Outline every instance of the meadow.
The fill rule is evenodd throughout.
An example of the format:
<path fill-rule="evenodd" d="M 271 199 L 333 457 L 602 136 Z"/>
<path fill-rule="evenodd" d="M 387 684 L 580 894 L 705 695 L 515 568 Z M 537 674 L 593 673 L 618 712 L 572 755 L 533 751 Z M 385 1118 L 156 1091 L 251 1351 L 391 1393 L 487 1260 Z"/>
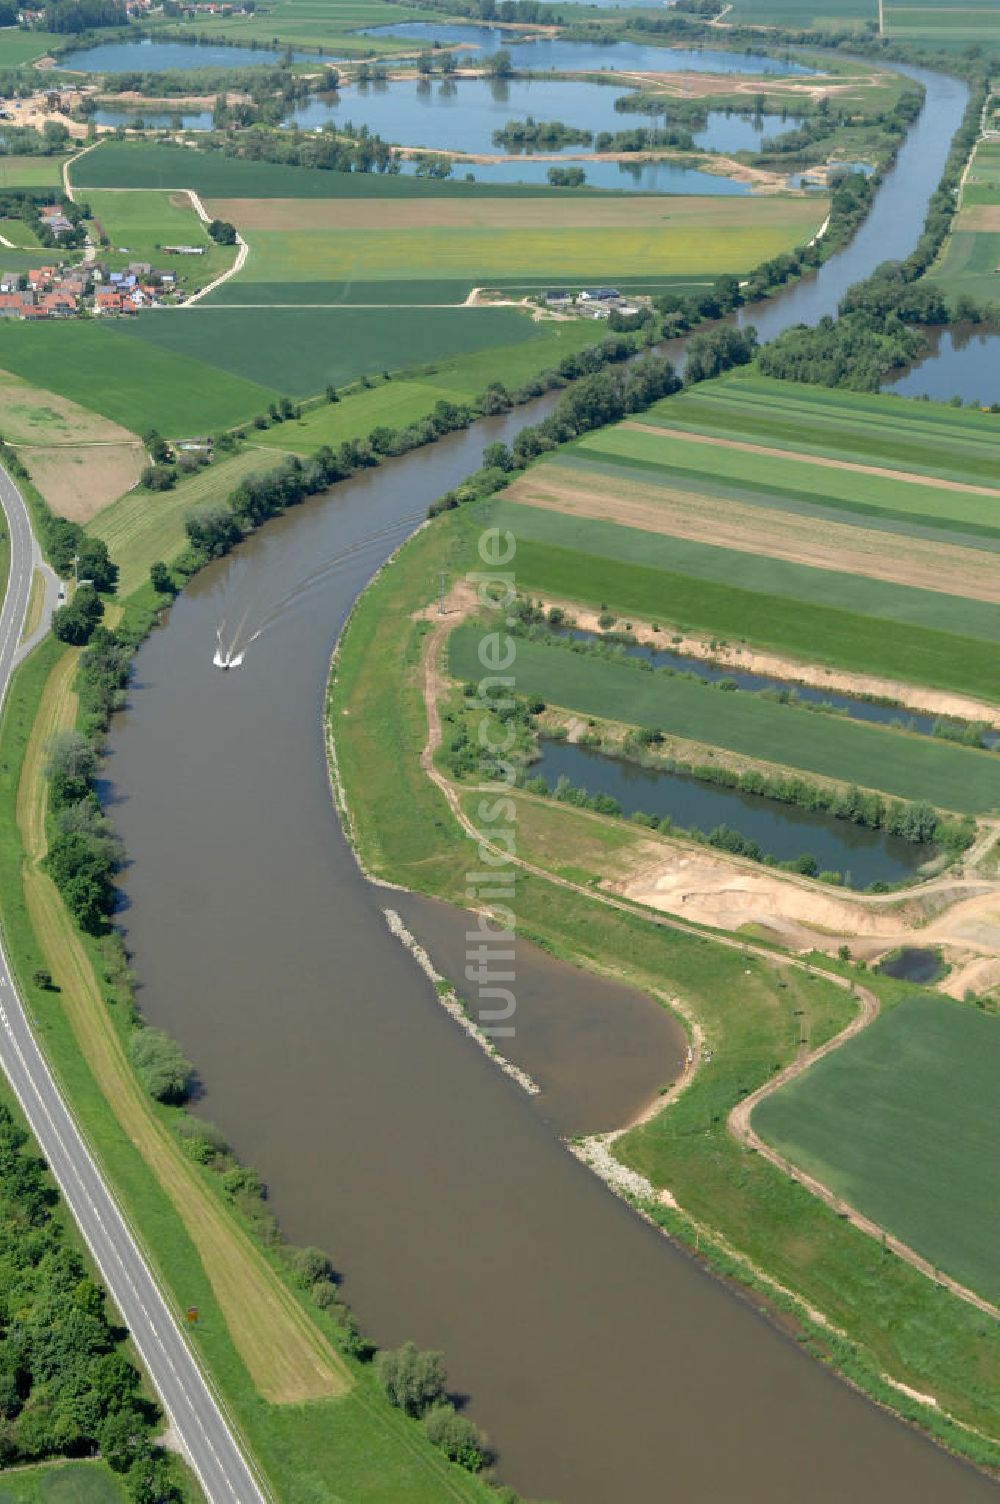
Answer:
<path fill-rule="evenodd" d="M 0 68 L 14 68 L 43 56 L 51 47 L 63 44 L 66 38 L 62 35 L 33 30 L 29 31 L 5 26 L 0 32 Z"/>
<path fill-rule="evenodd" d="M 994 1301 L 1000 1300 L 1000 1276 L 995 1255 L 1000 1236 L 1000 1167 L 995 1151 L 995 1086 L 1000 1063 L 1000 1019 L 940 997 L 916 994 L 877 1019 L 870 1027 L 761 1103 L 754 1112 L 753 1126 L 778 1150 L 945 1271 Z"/>
<path fill-rule="evenodd" d="M 859 29 L 877 17 L 877 0 L 734 0 L 732 13 L 734 21 L 760 25 L 795 28 L 813 26 L 824 29 Z"/>
<path fill-rule="evenodd" d="M 215 245 L 187 195 L 160 191 L 87 191 L 86 200 L 111 245 L 104 257 L 114 269 L 134 260 L 148 262 L 156 268 L 174 271 L 185 293 L 196 290 L 229 268 L 235 259 L 235 248 Z M 204 247 L 202 256 L 169 256 L 161 251 L 162 246 L 180 244 Z"/>
<path fill-rule="evenodd" d="M 546 328 L 511 309 L 439 309 L 430 320 L 423 308 L 234 308 L 200 305 L 170 313 L 154 310 L 125 321 L 116 321 L 112 337 L 141 363 L 153 351 L 160 358 L 180 359 L 216 376 L 223 372 L 223 389 L 231 380 L 243 388 L 252 382 L 293 397 L 314 394 L 330 383 L 339 385 L 387 370 L 398 370 L 476 350 L 524 344 L 544 344 Z M 248 417 L 261 407 L 259 400 L 237 416 Z M 494 374 L 503 380 L 502 360 Z M 3 342 L 0 330 L 0 365 L 3 361 Z M 200 428 L 214 425 L 205 417 Z"/>
<path fill-rule="evenodd" d="M 246 420 L 281 394 L 277 390 L 263 387 L 200 361 L 141 340 L 121 337 L 121 321 L 51 321 L 32 325 L 5 319 L 0 326 L 0 368 L 80 404 L 140 435 L 153 426 L 168 437 L 200 433 Z M 178 311 L 151 316 L 182 321 L 191 315 Z"/>
<path fill-rule="evenodd" d="M 962 207 L 979 204 L 1000 204 L 1000 142 L 979 141 L 962 193 Z"/>
<path fill-rule="evenodd" d="M 62 167 L 66 157 L 57 155 L 49 156 L 33 155 L 19 156 L 0 153 L 0 189 L 26 187 L 46 187 L 60 184 L 62 180 Z M 4 44 L 0 43 L 0 53 Z"/>
<path fill-rule="evenodd" d="M 102 1462 L 71 1462 L 16 1469 L 5 1472 L 0 1487 L 0 1504 L 123 1504 L 127 1497 L 125 1488 L 119 1477 Z"/>
<path fill-rule="evenodd" d="M 981 814 L 1000 807 L 1000 760 L 994 755 L 845 718 L 826 716 L 745 693 L 727 693 L 680 676 L 640 670 L 636 666 L 531 640 L 517 641 L 516 678 L 518 692 L 586 715 L 660 730 L 668 735 L 721 747 L 729 752 L 912 800 L 927 799 L 936 806 L 962 813 Z M 448 658 L 451 675 L 461 680 L 476 680 L 481 627 L 458 627 L 449 639 Z"/>
<path fill-rule="evenodd" d="M 959 51 L 974 43 L 983 44 L 1000 36 L 1000 8 L 994 3 L 964 4 L 959 0 L 950 5 L 938 0 L 903 0 L 900 4 L 893 0 L 885 0 L 885 33 L 889 38 L 906 42 L 916 42 L 939 49 Z"/>

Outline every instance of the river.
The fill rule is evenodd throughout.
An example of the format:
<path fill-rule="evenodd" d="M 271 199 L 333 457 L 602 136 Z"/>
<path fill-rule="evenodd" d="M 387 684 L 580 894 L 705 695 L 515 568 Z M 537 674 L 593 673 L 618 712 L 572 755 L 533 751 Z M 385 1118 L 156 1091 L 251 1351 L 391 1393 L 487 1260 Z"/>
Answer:
<path fill-rule="evenodd" d="M 388 932 L 381 908 L 390 900 L 448 975 L 460 969 L 467 916 L 437 903 L 373 888 L 361 879 L 330 802 L 320 726 L 330 651 L 357 592 L 438 495 L 478 465 L 482 446 L 540 415 L 537 405 L 386 464 L 276 520 L 194 580 L 139 654 L 127 710 L 116 718 L 109 744 L 107 803 L 130 852 L 122 916 L 146 1018 L 169 1029 L 197 1064 L 205 1093 L 196 1110 L 215 1121 L 269 1184 L 273 1206 L 292 1240 L 328 1249 L 363 1328 L 384 1346 L 408 1339 L 445 1350 L 450 1379 L 499 1449 L 501 1477 L 528 1495 L 579 1504 L 676 1498 L 694 1504 L 737 1498 L 756 1504 L 904 1499 L 910 1504 L 971 1504 L 997 1498 L 993 1484 L 868 1404 L 634 1215 L 564 1150 L 558 1131 L 603 1125 L 639 1107 L 676 1068 L 680 1037 L 653 1004 L 595 982 L 520 945 L 516 1057 L 546 1088 L 530 1099 L 454 1026 L 410 956 Z M 856 243 L 755 320 L 773 327 L 833 309 L 842 287 L 913 241 L 965 100 L 964 86 L 926 74 L 928 104 Z M 241 672 L 222 675 L 210 667 L 218 622 L 262 622 L 275 612 Z"/>

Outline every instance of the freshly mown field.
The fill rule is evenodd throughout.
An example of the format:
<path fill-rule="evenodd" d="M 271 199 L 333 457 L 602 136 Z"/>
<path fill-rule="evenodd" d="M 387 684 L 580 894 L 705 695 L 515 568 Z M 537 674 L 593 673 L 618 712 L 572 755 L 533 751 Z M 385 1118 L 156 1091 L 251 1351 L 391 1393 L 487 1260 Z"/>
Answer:
<path fill-rule="evenodd" d="M 66 158 L 58 155 L 50 156 L 31 155 L 23 156 L 0 154 L 0 189 L 31 186 L 46 187 L 60 184 L 62 180 L 62 166 Z M 6 46 L 10 39 L 10 33 L 0 33 L 0 63 L 0 67 L 7 65 Z"/>
<path fill-rule="evenodd" d="M 0 1504 L 123 1504 L 127 1496 L 120 1478 L 102 1462 L 93 1461 L 28 1467 L 6 1472 L 0 1482 Z"/>
<path fill-rule="evenodd" d="M 1000 8 L 989 0 L 979 4 L 946 4 L 939 0 L 905 0 L 899 4 L 886 0 L 884 11 L 886 36 L 903 42 L 918 42 L 926 46 L 952 51 L 964 50 L 972 44 L 988 43 L 1000 36 Z"/>
<path fill-rule="evenodd" d="M 185 292 L 193 291 L 228 269 L 235 259 L 235 248 L 216 245 L 208 235 L 187 194 L 162 191 L 96 191 L 87 192 L 86 200 L 101 228 L 111 242 L 106 258 L 114 268 L 132 261 L 150 262 L 156 269 L 174 270 Z M 190 245 L 205 248 L 202 256 L 181 256 L 165 254 L 161 248 L 166 245 Z"/>
<path fill-rule="evenodd" d="M 546 341 L 546 327 L 511 309 L 439 309 L 431 320 L 422 308 L 245 309 L 197 305 L 189 309 L 168 312 L 154 310 L 131 319 L 115 321 L 113 338 L 141 361 L 154 351 L 162 358 L 183 359 L 227 381 L 254 382 L 293 397 L 320 392 L 329 382 L 338 385 L 388 370 L 400 370 L 472 351 Z M 496 377 L 503 380 L 502 361 L 497 363 Z M 0 338 L 0 365 L 3 360 L 3 344 Z M 258 400 L 248 412 L 261 408 Z"/>
<path fill-rule="evenodd" d="M 945 407 L 882 394 L 875 395 L 820 388 L 753 375 L 738 374 L 696 386 L 658 404 L 643 415 L 643 423 L 786 450 L 995 488 L 1000 484 L 1000 417 L 994 414 Z"/>
<path fill-rule="evenodd" d="M 71 169 L 72 183 L 78 188 L 193 188 L 200 196 L 213 198 L 344 199 L 364 198 L 521 197 L 607 196 L 590 189 L 560 189 L 542 185 L 535 187 L 430 180 L 408 176 L 336 172 L 247 160 L 197 150 L 154 144 L 107 141 L 85 155 Z"/>
<path fill-rule="evenodd" d="M 120 337 L 123 321 L 53 321 L 30 325 L 5 319 L 0 326 L 0 368 L 82 405 L 139 434 L 154 427 L 168 437 L 202 432 L 244 421 L 280 395 L 280 390 L 266 387 L 143 340 Z M 160 311 L 151 316 L 182 322 L 191 316 L 187 311 Z"/>
<path fill-rule="evenodd" d="M 760 1104 L 753 1114 L 754 1126 L 772 1145 L 948 1273 L 995 1301 L 1000 1300 L 1000 1271 L 995 1254 L 1000 1241 L 1000 1160 L 996 1152 L 996 1084 L 1000 1070 L 1000 1019 L 943 998 L 917 994 L 876 1020 L 874 1024 Z"/>
<path fill-rule="evenodd" d="M 821 716 L 809 710 L 742 693 L 730 693 L 672 674 L 644 671 L 629 662 L 618 662 L 537 641 L 517 641 L 516 678 L 518 693 L 586 714 L 717 746 L 738 754 L 859 785 L 910 800 L 926 799 L 939 807 L 976 815 L 1000 807 L 1000 760 L 993 755 L 844 718 Z M 483 630 L 471 625 L 457 628 L 449 640 L 449 666 L 454 678 L 474 681 L 480 674 L 478 652 Z"/>
<path fill-rule="evenodd" d="M 156 560 L 171 561 L 187 542 L 183 522 L 189 512 L 207 503 L 223 500 L 246 475 L 272 468 L 280 462 L 284 453 L 247 449 L 241 453 L 218 460 L 189 478 L 180 480 L 171 491 L 154 493 L 139 489 L 122 496 L 93 520 L 87 531 L 106 542 L 112 557 L 119 568 L 119 594 L 125 597 L 147 582 L 150 563 Z"/>

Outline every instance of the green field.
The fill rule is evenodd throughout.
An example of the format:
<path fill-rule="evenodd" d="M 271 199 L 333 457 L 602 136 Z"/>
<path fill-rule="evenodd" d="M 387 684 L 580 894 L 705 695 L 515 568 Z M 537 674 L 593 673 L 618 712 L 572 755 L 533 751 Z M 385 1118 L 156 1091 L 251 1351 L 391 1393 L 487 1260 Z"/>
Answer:
<path fill-rule="evenodd" d="M 22 1468 L 4 1473 L 0 1482 L 0 1504 L 123 1504 L 127 1496 L 119 1477 L 102 1462 L 73 1462 Z"/>
<path fill-rule="evenodd" d="M 877 1019 L 873 1025 L 760 1104 L 754 1113 L 754 1127 L 774 1146 L 946 1272 L 995 1301 L 1000 1300 L 1000 1275 L 995 1252 L 1000 1243 L 1000 1161 L 996 1153 L 995 1112 L 997 1079 L 1000 1072 L 1000 1020 L 944 998 L 917 995 Z"/>
<path fill-rule="evenodd" d="M 354 28 L 425 19 L 424 12 L 402 5 L 387 4 L 382 0 L 279 0 L 274 4 L 254 15 L 210 16 L 198 17 L 198 31 L 213 38 L 222 37 L 245 44 L 255 41 L 270 48 L 275 41 L 302 51 L 332 51 L 360 56 L 399 51 L 399 44 L 387 38 L 372 38 L 354 35 Z M 161 33 L 172 30 L 170 24 L 160 27 Z"/>
<path fill-rule="evenodd" d="M 868 615 L 756 594 L 736 586 L 719 585 L 636 564 L 610 563 L 597 555 L 521 540 L 517 552 L 517 574 L 520 587 L 545 596 L 599 607 L 606 604 L 614 611 L 735 642 L 747 642 L 802 660 L 858 672 L 884 675 L 898 681 L 946 688 L 994 701 L 1000 700 L 1000 671 L 996 645 L 884 620 L 876 622 Z"/>
<path fill-rule="evenodd" d="M 616 564 L 637 566 L 645 571 L 684 576 L 709 585 L 728 587 L 738 579 L 740 590 L 777 602 L 788 601 L 871 617 L 877 620 L 990 643 L 1000 642 L 1000 609 L 993 603 L 828 569 L 820 569 L 767 555 L 726 548 L 586 517 L 569 515 L 546 508 L 497 502 L 498 525 L 511 528 L 521 540 L 587 555 L 606 563 L 610 576 L 617 576 Z M 659 616 L 668 614 L 661 605 Z M 879 630 L 872 620 L 870 630 Z"/>
<path fill-rule="evenodd" d="M 62 182 L 62 167 L 65 157 L 56 155 L 52 156 L 31 155 L 25 156 L 7 155 L 0 152 L 0 189 L 23 187 L 46 187 L 58 185 Z"/>
<path fill-rule="evenodd" d="M 0 30 L 0 68 L 14 68 L 44 55 L 51 47 L 61 45 L 65 42 L 65 36 L 36 30 L 23 30 L 6 26 Z"/>
<path fill-rule="evenodd" d="M 792 28 L 813 27 L 825 30 L 853 29 L 859 30 L 877 19 L 877 0 L 734 0 L 732 15 L 734 21 L 754 25 L 763 25 Z"/>
<path fill-rule="evenodd" d="M 932 279 L 943 284 L 951 296 L 966 294 L 980 304 L 1000 302 L 1000 232 L 969 232 L 958 229 L 950 235 L 943 261 L 933 270 Z"/>
<path fill-rule="evenodd" d="M 575 711 L 721 747 L 735 753 L 912 800 L 926 799 L 938 807 L 977 815 L 1000 807 L 1000 760 L 991 754 L 839 717 L 826 717 L 804 708 L 779 704 L 748 693 L 726 693 L 680 676 L 645 672 L 630 663 L 613 661 L 538 641 L 518 640 L 515 671 L 518 692 Z M 449 640 L 449 665 L 454 678 L 476 680 L 481 629 L 471 625 L 457 628 Z"/>
<path fill-rule="evenodd" d="M 392 233 L 361 229 L 245 232 L 252 250 L 241 283 L 321 282 L 325 276 L 334 284 L 394 282 L 426 276 L 433 281 L 451 279 L 466 289 L 499 280 L 533 279 L 538 286 L 553 281 L 576 285 L 606 281 L 618 276 L 641 276 L 742 273 L 810 238 L 823 216 L 809 202 L 791 223 L 769 223 L 768 204 L 784 208 L 782 200 L 749 201 L 751 223 L 714 228 L 691 224 L 577 226 L 519 227 L 502 226 L 410 228 L 403 220 Z"/>
<path fill-rule="evenodd" d="M 950 4 L 945 0 L 904 0 L 898 4 L 893 0 L 885 0 L 885 32 L 888 37 L 902 41 L 913 41 L 950 51 L 961 50 L 974 43 L 981 44 L 1000 37 L 1000 6 L 993 0 L 971 5 L 958 0 Z"/>
<path fill-rule="evenodd" d="M 581 441 L 573 450 L 573 460 L 609 461 L 657 474 L 672 483 L 675 477 L 733 486 L 765 496 L 780 506 L 784 500 L 822 504 L 849 512 L 883 514 L 958 530 L 964 528 L 1000 533 L 1000 504 L 997 497 L 938 488 L 931 479 L 925 483 L 813 464 L 807 459 L 753 453 L 724 445 L 705 444 L 664 430 L 662 435 L 621 426 L 601 431 Z M 657 423 L 657 411 L 643 415 L 642 423 Z M 668 397 L 666 411 L 669 415 L 672 399 Z"/>
<path fill-rule="evenodd" d="M 215 245 L 186 195 L 179 201 L 169 192 L 116 192 L 95 190 L 87 192 L 86 201 L 112 245 L 105 258 L 112 267 L 122 266 L 131 261 L 146 261 L 156 268 L 175 271 L 185 292 L 196 290 L 229 268 L 235 259 L 235 248 Z M 165 255 L 160 247 L 180 244 L 204 247 L 206 253 L 198 257 Z"/>
<path fill-rule="evenodd" d="M 263 408 L 280 393 L 143 340 L 121 337 L 122 321 L 52 321 L 30 325 L 5 319 L 0 325 L 0 367 L 88 407 L 140 434 L 154 426 L 169 437 L 197 433 L 241 422 Z M 191 315 L 184 311 L 159 311 L 151 316 L 182 321 Z"/>
<path fill-rule="evenodd" d="M 523 344 L 545 345 L 547 328 L 510 309 L 440 309 L 431 320 L 422 308 L 356 309 L 246 309 L 196 305 L 190 309 L 171 311 L 153 310 L 129 320 L 115 320 L 114 333 L 120 347 L 131 347 L 131 359 L 145 360 L 147 352 L 200 364 L 200 369 L 215 375 L 228 373 L 221 384 L 238 380 L 241 388 L 251 381 L 291 396 L 306 396 L 322 390 L 328 382 L 338 385 L 387 370 L 400 370 L 476 350 Z M 496 361 L 495 375 L 503 380 L 502 358 Z M 6 365 L 0 330 L 0 367 Z M 248 416 L 261 407 L 259 402 L 239 415 Z M 544 353 L 539 354 L 538 367 L 546 365 Z"/>
<path fill-rule="evenodd" d="M 1000 418 L 990 413 L 954 409 L 882 394 L 874 395 L 813 387 L 759 376 L 735 375 L 689 388 L 644 413 L 642 422 L 807 454 L 922 474 L 970 484 L 997 486 L 1000 475 Z M 855 480 L 853 489 L 867 488 L 867 481 Z M 822 477 L 816 474 L 816 485 L 822 487 Z"/>
<path fill-rule="evenodd" d="M 515 184 L 503 185 L 432 180 L 406 176 L 335 172 L 227 157 L 221 154 L 154 144 L 109 141 L 80 159 L 71 170 L 73 185 L 82 188 L 192 188 L 205 198 L 358 198 L 525 197 L 597 196 L 596 190 L 572 190 Z"/>

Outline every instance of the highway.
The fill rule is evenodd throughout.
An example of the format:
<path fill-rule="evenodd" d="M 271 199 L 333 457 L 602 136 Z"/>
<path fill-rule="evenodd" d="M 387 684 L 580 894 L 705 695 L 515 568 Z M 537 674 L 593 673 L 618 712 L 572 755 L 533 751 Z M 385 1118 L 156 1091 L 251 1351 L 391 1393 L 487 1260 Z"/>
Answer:
<path fill-rule="evenodd" d="M 209 1504 L 265 1504 L 266 1496 L 256 1479 L 150 1269 L 131 1234 L 54 1081 L 37 1044 L 13 982 L 4 940 L 0 935 L 0 1064 L 17 1096 L 34 1135 L 125 1324 Z M 56 579 L 47 568 L 44 616 L 29 642 L 20 644 L 34 568 L 42 566 L 24 500 L 4 469 L 0 466 L 0 499 L 11 539 L 11 570 L 0 619 L 0 709 L 15 666 L 47 629 L 57 590 Z"/>

